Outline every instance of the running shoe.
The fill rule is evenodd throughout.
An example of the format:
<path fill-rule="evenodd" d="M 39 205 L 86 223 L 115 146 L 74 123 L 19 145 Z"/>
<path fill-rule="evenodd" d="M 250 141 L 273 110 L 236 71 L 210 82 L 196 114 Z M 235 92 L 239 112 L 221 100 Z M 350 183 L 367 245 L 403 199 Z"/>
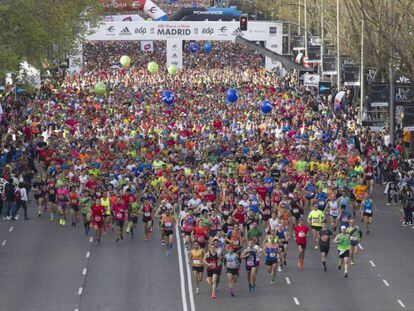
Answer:
<path fill-rule="evenodd" d="M 356 263 L 352 260 L 350 261 L 351 265 L 354 265 Z"/>
<path fill-rule="evenodd" d="M 248 284 L 249 290 L 250 291 L 252 291 L 252 284 L 250 283 Z"/>
<path fill-rule="evenodd" d="M 199 292 L 199 288 L 196 288 L 196 294 L 200 293 Z"/>
<path fill-rule="evenodd" d="M 348 278 L 348 273 L 345 273 L 344 276 L 344 278 Z"/>
<path fill-rule="evenodd" d="M 278 272 L 282 272 L 282 270 L 280 266 L 278 268 Z"/>
<path fill-rule="evenodd" d="M 327 272 L 327 267 L 325 265 L 324 270 L 324 272 Z"/>
<path fill-rule="evenodd" d="M 212 293 L 212 299 L 215 299 L 216 297 L 215 293 Z"/>
<path fill-rule="evenodd" d="M 170 251 L 167 251 L 166 254 L 166 256 L 170 256 Z"/>
<path fill-rule="evenodd" d="M 231 289 L 230 293 L 231 297 L 234 297 L 235 295 L 233 289 Z"/>
<path fill-rule="evenodd" d="M 274 285 L 275 283 L 274 279 L 273 281 L 272 279 L 270 282 L 271 285 Z"/>

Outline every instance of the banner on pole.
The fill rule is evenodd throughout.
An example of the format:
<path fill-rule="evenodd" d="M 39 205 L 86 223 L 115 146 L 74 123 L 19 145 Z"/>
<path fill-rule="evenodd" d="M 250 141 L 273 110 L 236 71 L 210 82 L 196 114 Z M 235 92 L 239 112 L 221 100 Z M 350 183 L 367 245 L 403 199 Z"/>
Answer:
<path fill-rule="evenodd" d="M 344 85 L 347 86 L 359 86 L 360 84 L 360 66 L 358 65 L 344 65 L 342 69 L 344 78 Z"/>
<path fill-rule="evenodd" d="M 323 75 L 336 75 L 337 73 L 336 66 L 337 68 L 336 57 L 334 56 L 325 56 L 325 55 L 323 56 L 322 69 Z"/>

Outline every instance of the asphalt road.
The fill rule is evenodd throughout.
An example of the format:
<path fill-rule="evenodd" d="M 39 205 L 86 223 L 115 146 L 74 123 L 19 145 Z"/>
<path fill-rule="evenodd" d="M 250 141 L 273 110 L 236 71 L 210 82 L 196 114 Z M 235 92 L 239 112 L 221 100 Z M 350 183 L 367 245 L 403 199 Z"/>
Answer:
<path fill-rule="evenodd" d="M 160 244 L 157 230 L 150 241 L 144 241 L 142 223 L 138 229 L 138 236 L 132 241 L 128 235 L 118 244 L 112 234 L 105 237 L 99 247 L 83 234 L 82 228 L 60 227 L 57 222 L 49 222 L 46 217 L 36 218 L 34 210 L 29 209 L 29 214 L 32 218 L 28 221 L 0 222 L 0 311 L 48 311 L 85 310 L 90 311 L 157 310 L 183 310 L 183 300 L 181 286 L 185 286 L 186 311 L 192 311 L 189 293 L 189 286 L 185 264 L 180 278 L 180 267 L 176 243 L 171 256 L 166 257 L 164 248 Z M 227 310 L 347 310 L 414 310 L 414 299 L 412 261 L 414 254 L 414 230 L 401 226 L 399 221 L 401 213 L 398 207 L 385 205 L 385 199 L 378 189 L 375 198 L 379 211 L 374 214 L 374 222 L 370 235 L 365 235 L 361 244 L 363 248 L 356 259 L 356 265 L 351 267 L 349 279 L 343 279 L 343 272 L 336 269 L 337 258 L 335 250 L 331 249 L 328 261 L 328 272 L 323 272 L 319 257 L 319 251 L 309 248 L 306 253 L 304 271 L 298 271 L 295 267 L 297 252 L 292 242 L 289 246 L 287 267 L 279 274 L 275 285 L 269 285 L 270 278 L 260 266 L 256 293 L 248 292 L 245 270 L 241 269 L 241 277 L 236 287 L 236 297 L 232 298 L 228 295 L 224 277 L 215 301 L 211 301 L 209 288 L 203 282 L 198 295 L 194 294 L 195 310 L 202 311 Z"/>

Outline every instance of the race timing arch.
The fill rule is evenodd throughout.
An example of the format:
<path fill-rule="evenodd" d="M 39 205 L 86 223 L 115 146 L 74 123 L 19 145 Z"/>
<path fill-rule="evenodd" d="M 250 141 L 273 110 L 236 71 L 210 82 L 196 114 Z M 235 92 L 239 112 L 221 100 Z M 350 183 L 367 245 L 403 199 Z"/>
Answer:
<path fill-rule="evenodd" d="M 115 22 L 103 22 L 97 28 L 93 29 L 93 33 L 85 38 L 88 41 L 140 41 L 155 40 L 166 41 L 167 54 L 166 57 L 166 66 L 175 65 L 181 69 L 183 65 L 183 41 L 235 41 L 237 36 L 241 36 L 250 41 L 264 41 L 266 48 L 279 54 L 282 54 L 283 24 L 278 22 L 256 21 L 249 22 L 249 27 L 248 31 L 240 31 L 239 25 L 239 21 L 198 22 L 200 21 L 141 21 Z M 280 63 L 266 57 L 266 69 L 270 71 L 282 67 Z"/>

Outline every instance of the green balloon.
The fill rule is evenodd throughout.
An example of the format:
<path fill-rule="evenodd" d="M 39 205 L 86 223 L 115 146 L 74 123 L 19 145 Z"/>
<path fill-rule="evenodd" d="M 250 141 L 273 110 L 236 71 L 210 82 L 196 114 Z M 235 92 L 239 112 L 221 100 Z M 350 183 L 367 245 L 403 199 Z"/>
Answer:
<path fill-rule="evenodd" d="M 148 69 L 150 73 L 157 73 L 159 69 L 159 67 L 157 63 L 155 62 L 151 62 L 149 63 L 148 64 Z"/>
<path fill-rule="evenodd" d="M 131 62 L 131 58 L 129 56 L 125 55 L 123 55 L 120 59 L 120 64 L 124 67 L 129 67 Z"/>
<path fill-rule="evenodd" d="M 170 75 L 174 75 L 177 74 L 178 69 L 176 65 L 169 65 L 167 69 L 167 70 Z"/>
<path fill-rule="evenodd" d="M 94 92 L 99 95 L 104 95 L 106 91 L 106 87 L 105 83 L 104 83 L 100 81 L 101 82 L 96 83 L 95 87 L 94 88 Z"/>

